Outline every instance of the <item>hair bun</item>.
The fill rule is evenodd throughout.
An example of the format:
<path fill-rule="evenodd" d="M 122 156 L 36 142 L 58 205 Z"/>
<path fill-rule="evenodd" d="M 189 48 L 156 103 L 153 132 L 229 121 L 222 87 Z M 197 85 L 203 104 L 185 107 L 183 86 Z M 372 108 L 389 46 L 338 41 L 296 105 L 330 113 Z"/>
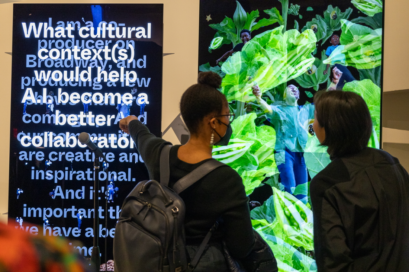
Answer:
<path fill-rule="evenodd" d="M 216 73 L 209 71 L 207 72 L 200 72 L 198 76 L 198 83 L 201 84 L 205 84 L 215 88 L 220 88 L 221 82 L 222 82 L 222 78 Z"/>

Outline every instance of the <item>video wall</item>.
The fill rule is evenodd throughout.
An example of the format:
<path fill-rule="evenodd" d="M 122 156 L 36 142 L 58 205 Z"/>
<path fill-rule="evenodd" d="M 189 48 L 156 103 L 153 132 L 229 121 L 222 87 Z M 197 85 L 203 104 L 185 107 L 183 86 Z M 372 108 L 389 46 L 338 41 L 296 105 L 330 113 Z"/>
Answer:
<path fill-rule="evenodd" d="M 200 0 L 199 71 L 214 71 L 223 78 L 221 92 L 226 95 L 231 110 L 236 117 L 232 124 L 233 133 L 229 146 L 214 148 L 213 157 L 229 165 L 239 173 L 243 180 L 246 191 L 251 200 L 258 200 L 262 205 L 251 211 L 253 227 L 265 238 L 276 256 L 280 271 L 316 271 L 313 250 L 313 219 L 309 194 L 309 183 L 313 177 L 331 162 L 325 147 L 320 145 L 313 131 L 314 111 L 313 95 L 320 90 L 333 90 L 352 91 L 363 97 L 369 108 L 373 124 L 373 132 L 368 146 L 379 149 L 380 139 L 380 115 L 382 76 L 383 0 L 335 0 L 327 1 L 275 0 L 258 1 L 252 0 Z"/>
<path fill-rule="evenodd" d="M 107 164 L 101 164 L 99 195 L 99 242 L 103 263 L 105 254 L 112 260 L 112 243 L 123 200 L 138 182 L 149 178 L 145 165 L 134 147 L 133 140 L 119 129 L 119 120 L 129 115 L 135 115 L 157 136 L 161 136 L 163 28 L 163 4 L 103 4 L 99 5 L 83 4 L 15 4 L 13 22 L 12 79 L 10 149 L 9 220 L 15 220 L 19 227 L 34 234 L 42 233 L 48 236 L 59 236 L 81 241 L 81 245 L 73 244 L 79 253 L 88 259 L 91 255 L 94 234 L 93 229 L 94 156 L 91 150 L 79 142 L 78 137 L 81 132 L 86 132 L 106 156 Z M 108 248 L 104 248 L 106 237 Z"/>

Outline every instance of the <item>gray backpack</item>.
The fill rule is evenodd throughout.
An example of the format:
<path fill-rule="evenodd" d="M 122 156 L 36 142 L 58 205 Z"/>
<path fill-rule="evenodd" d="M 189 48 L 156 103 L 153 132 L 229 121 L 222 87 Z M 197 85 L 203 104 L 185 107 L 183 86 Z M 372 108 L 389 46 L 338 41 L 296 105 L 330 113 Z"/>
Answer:
<path fill-rule="evenodd" d="M 217 223 L 211 228 L 201 244 L 194 258 L 188 264 L 188 258 L 185 247 L 184 227 L 185 205 L 179 194 L 187 188 L 217 168 L 225 165 L 215 160 L 209 160 L 193 171 L 175 183 L 172 189 L 168 187 L 170 173 L 169 160 L 170 145 L 165 145 L 161 151 L 160 164 L 160 183 L 154 180 L 144 181 L 139 182 L 123 202 L 119 220 L 116 226 L 116 231 L 114 241 L 114 251 L 115 271 L 120 272 L 136 271 L 145 272 L 168 272 L 193 271 L 197 264 L 213 232 L 217 227 Z"/>

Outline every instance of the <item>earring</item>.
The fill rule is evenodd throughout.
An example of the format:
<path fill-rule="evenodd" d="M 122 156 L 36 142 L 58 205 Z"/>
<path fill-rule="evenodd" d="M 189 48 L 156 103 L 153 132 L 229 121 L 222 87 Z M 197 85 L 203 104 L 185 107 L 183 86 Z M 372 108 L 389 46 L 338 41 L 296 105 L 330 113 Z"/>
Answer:
<path fill-rule="evenodd" d="M 211 146 L 213 146 L 214 142 L 214 133 L 212 132 L 210 143 Z"/>

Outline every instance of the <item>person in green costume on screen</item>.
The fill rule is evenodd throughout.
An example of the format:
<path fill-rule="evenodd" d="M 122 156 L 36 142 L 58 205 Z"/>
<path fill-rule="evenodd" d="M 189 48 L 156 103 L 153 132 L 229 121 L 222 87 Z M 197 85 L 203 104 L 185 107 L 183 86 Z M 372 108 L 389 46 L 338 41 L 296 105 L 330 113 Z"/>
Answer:
<path fill-rule="evenodd" d="M 253 86 L 253 93 L 256 97 L 259 105 L 266 114 L 267 119 L 272 125 L 276 131 L 275 159 L 280 173 L 281 182 L 287 192 L 292 194 L 297 186 L 306 183 L 308 180 L 307 168 L 303 154 L 305 148 L 308 140 L 308 131 L 314 118 L 314 104 L 308 104 L 300 107 L 297 102 L 301 93 L 295 85 L 289 85 L 286 89 L 283 95 L 284 101 L 280 103 L 269 104 L 261 98 L 261 93 L 258 85 Z M 295 196 L 304 202 L 307 202 L 307 196 L 301 194 Z"/>

